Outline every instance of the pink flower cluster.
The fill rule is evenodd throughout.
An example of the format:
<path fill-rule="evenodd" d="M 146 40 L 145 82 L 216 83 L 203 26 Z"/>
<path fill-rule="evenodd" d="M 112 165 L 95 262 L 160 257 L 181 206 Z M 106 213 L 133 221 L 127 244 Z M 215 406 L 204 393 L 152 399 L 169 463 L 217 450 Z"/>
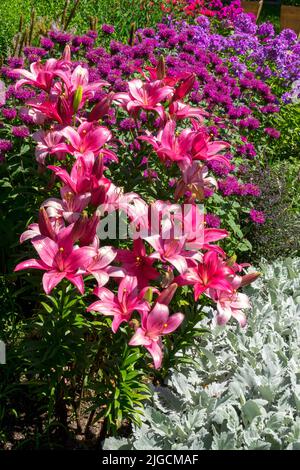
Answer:
<path fill-rule="evenodd" d="M 142 75 L 143 79 L 135 79 L 128 82 L 128 93 L 104 93 L 102 89 L 110 84 L 100 80 L 91 83 L 87 69 L 72 63 L 68 45 L 62 58 L 33 63 L 29 71 L 16 68 L 15 73 L 24 77 L 16 83 L 16 90 L 28 84 L 39 92 L 35 99 L 28 99 L 29 114 L 42 128 L 32 136 L 37 143 L 35 153 L 39 165 L 45 167 L 49 154 L 57 159 L 57 164 L 47 166 L 60 185 L 60 198 L 52 197 L 44 201 L 40 209 L 38 223 L 31 224 L 21 237 L 21 242 L 29 239 L 39 256 L 19 263 L 15 271 L 31 268 L 45 271 L 43 278 L 43 289 L 48 294 L 65 278 L 83 294 L 85 289 L 84 283 L 93 277 L 98 285 L 93 292 L 99 299 L 87 308 L 113 317 L 112 329 L 115 333 L 121 324 L 137 325 L 129 345 L 143 345 L 153 357 L 155 368 L 161 367 L 163 352 L 162 337 L 178 328 L 185 316 L 180 312 L 170 315 L 169 305 L 179 286 L 193 285 L 195 302 L 203 293 L 217 305 L 217 322 L 226 324 L 232 315 L 243 327 L 246 322 L 243 310 L 249 307 L 248 297 L 236 290 L 255 279 L 257 274 L 241 275 L 243 266 L 228 258 L 223 250 L 213 243 L 229 235 L 224 229 L 205 228 L 201 212 L 195 201 L 203 201 L 205 188 L 216 186 L 214 178 L 208 176 L 207 162 L 216 161 L 229 166 L 227 158 L 221 152 L 229 146 L 226 142 L 214 141 L 203 123 L 204 110 L 190 106 L 183 101 L 193 87 L 194 75 L 187 73 L 174 78 L 166 76 L 163 62 Z M 155 201 L 148 205 L 137 193 L 126 193 L 106 175 L 112 162 L 117 162 L 117 140 L 109 129 L 101 124 L 101 120 L 112 106 L 122 107 L 133 121 L 142 113 L 146 113 L 150 123 L 159 116 L 159 127 L 141 131 L 139 139 L 148 143 L 167 170 L 175 164 L 182 176 L 175 182 L 174 201 Z M 117 210 L 123 212 L 134 229 L 133 240 L 125 248 L 101 245 L 97 232 L 105 213 L 111 213 Z M 178 211 L 181 207 L 179 200 L 188 203 L 188 209 L 181 218 Z M 95 103 L 95 95 L 100 89 L 102 98 L 90 109 L 89 99 Z M 183 119 L 191 120 L 191 128 L 182 128 Z M 135 311 L 141 316 L 139 322 L 131 322 Z M 174 214 L 168 218 L 163 217 L 166 211 Z M 113 287 L 114 282 L 118 285 L 116 294 Z M 158 296 L 153 303 L 153 294 Z"/>

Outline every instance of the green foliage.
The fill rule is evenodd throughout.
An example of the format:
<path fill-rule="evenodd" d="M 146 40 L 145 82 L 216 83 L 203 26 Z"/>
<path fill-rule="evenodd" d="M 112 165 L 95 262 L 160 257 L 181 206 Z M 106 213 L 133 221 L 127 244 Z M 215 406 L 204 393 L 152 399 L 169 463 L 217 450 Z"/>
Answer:
<path fill-rule="evenodd" d="M 55 295 L 37 295 L 35 299 L 36 305 L 27 321 L 12 323 L 16 316 L 10 311 L 1 313 L 0 320 L 3 326 L 1 337 L 7 345 L 8 357 L 8 364 L 1 366 L 3 370 L 0 389 L 0 422 L 4 433 L 11 418 L 19 418 L 23 411 L 30 420 L 29 412 L 20 397 L 30 396 L 36 415 L 42 417 L 44 430 L 50 427 L 62 428 L 67 435 L 70 423 L 76 421 L 78 430 L 82 432 L 82 415 L 86 420 L 86 433 L 93 423 L 101 421 L 106 432 L 115 432 L 126 422 L 139 423 L 144 401 L 151 395 L 144 378 L 146 368 L 143 355 L 138 348 L 129 348 L 124 340 L 127 336 L 126 328 L 114 335 L 111 330 L 111 320 L 101 316 L 96 318 L 86 312 L 86 298 L 76 295 L 73 288 L 65 282 L 60 290 L 56 290 Z M 15 403 L 14 407 L 8 406 L 11 402 Z M 44 432 L 39 436 L 44 438 Z"/>
<path fill-rule="evenodd" d="M 195 450 L 208 449 L 217 450 L 240 449 L 300 449 L 299 354 L 300 314 L 300 287 L 299 280 L 300 258 L 276 262 L 272 265 L 262 264 L 263 277 L 248 289 L 248 294 L 252 294 L 253 311 L 249 316 L 248 328 L 241 332 L 239 327 L 231 326 L 225 329 L 215 325 L 210 336 L 200 342 L 197 349 L 193 348 L 190 353 L 198 363 L 197 367 L 182 367 L 180 371 L 171 371 L 169 378 L 164 387 L 155 387 L 152 405 L 146 407 L 142 428 L 134 428 L 133 435 L 127 439 L 110 438 L 105 441 L 104 449 L 166 449 Z"/>
<path fill-rule="evenodd" d="M 272 125 L 281 132 L 280 139 L 274 142 L 270 150 L 268 150 L 268 160 L 275 163 L 280 160 L 283 161 L 289 159 L 299 159 L 300 151 L 300 104 L 295 104 L 282 105 L 281 108 L 280 113 L 276 114 L 272 121 Z"/>
<path fill-rule="evenodd" d="M 69 28 L 80 33 L 89 29 L 91 17 L 97 17 L 99 26 L 103 23 L 114 24 L 116 31 L 115 37 L 121 40 L 128 40 L 131 25 L 134 23 L 136 28 L 149 24 L 153 24 L 160 19 L 161 15 L 160 4 L 160 0 L 154 0 L 149 6 L 149 2 L 142 0 L 79 0 L 79 4 L 75 12 L 70 21 Z M 18 31 L 20 20 L 20 12 L 23 16 L 23 24 L 27 26 L 30 22 L 32 8 L 35 9 L 37 18 L 44 18 L 43 22 L 47 28 L 54 22 L 60 20 L 64 11 L 65 0 L 2 0 L 1 5 L 1 15 L 2 19 L 0 31 L 0 55 L 6 55 L 11 48 L 12 39 Z M 69 6 L 66 17 L 71 13 L 72 8 Z"/>
<path fill-rule="evenodd" d="M 254 226 L 249 233 L 248 237 L 253 247 L 252 259 L 257 262 L 262 257 L 271 260 L 288 256 L 295 256 L 299 255 L 300 226 L 299 209 L 300 211 L 299 182 L 299 162 L 296 157 L 288 162 L 280 161 L 270 165 L 262 159 L 257 164 L 256 168 L 248 173 L 248 178 L 257 181 L 261 191 L 261 196 L 256 204 L 256 209 L 264 211 L 267 220 L 264 224 Z"/>

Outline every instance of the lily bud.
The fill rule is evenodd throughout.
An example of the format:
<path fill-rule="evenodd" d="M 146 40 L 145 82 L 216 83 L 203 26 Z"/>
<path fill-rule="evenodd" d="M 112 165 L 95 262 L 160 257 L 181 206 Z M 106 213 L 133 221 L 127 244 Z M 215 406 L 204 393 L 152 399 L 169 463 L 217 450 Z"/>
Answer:
<path fill-rule="evenodd" d="M 96 234 L 97 227 L 99 222 L 100 218 L 95 212 L 92 217 L 88 219 L 85 225 L 85 230 L 82 236 L 80 237 L 79 242 L 81 246 L 86 246 L 92 243 L 93 240 Z"/>
<path fill-rule="evenodd" d="M 104 97 L 97 103 L 89 114 L 88 118 L 88 122 L 97 121 L 105 116 L 108 112 L 110 108 L 114 95 L 114 93 L 110 93 Z"/>
<path fill-rule="evenodd" d="M 144 299 L 150 303 L 152 302 L 153 298 L 153 291 L 151 287 L 149 287 L 146 291 L 144 295 Z"/>
<path fill-rule="evenodd" d="M 188 77 L 184 79 L 175 91 L 173 98 L 173 101 L 182 99 L 184 97 L 190 92 L 194 84 L 195 80 L 195 74 L 191 73 Z"/>
<path fill-rule="evenodd" d="M 178 285 L 179 284 L 173 283 L 170 285 L 165 289 L 164 289 L 158 297 L 157 300 L 158 303 L 166 305 L 169 305 L 177 289 Z"/>
<path fill-rule="evenodd" d="M 45 208 L 43 206 L 39 211 L 38 222 L 41 235 L 45 236 L 52 239 L 53 240 L 57 237 L 52 226 L 48 215 Z"/>
<path fill-rule="evenodd" d="M 63 96 L 60 96 L 58 102 L 58 112 L 57 119 L 60 124 L 69 121 L 72 116 L 73 113 L 72 112 L 70 104 L 67 99 Z"/>
<path fill-rule="evenodd" d="M 166 76 L 166 72 L 165 61 L 164 56 L 161 55 L 158 62 L 157 69 L 157 78 L 160 80 L 164 79 Z"/>
<path fill-rule="evenodd" d="M 67 62 L 71 62 L 71 50 L 69 45 L 66 45 L 63 52 L 62 59 L 63 60 Z"/>
<path fill-rule="evenodd" d="M 263 274 L 260 272 L 252 272 L 242 276 L 242 277 L 240 285 L 241 287 L 246 286 L 253 282 L 259 277 Z"/>
<path fill-rule="evenodd" d="M 95 158 L 95 161 L 93 167 L 93 175 L 99 180 L 103 175 L 104 165 L 103 158 L 103 154 L 100 152 L 99 156 Z"/>
<path fill-rule="evenodd" d="M 174 279 L 174 275 L 172 269 L 168 270 L 167 271 L 163 276 L 161 282 L 161 286 L 162 288 L 166 288 L 171 284 Z"/>
<path fill-rule="evenodd" d="M 234 255 L 232 256 L 228 259 L 226 264 L 229 266 L 233 266 L 235 263 L 237 259 L 237 257 L 238 256 Z"/>
<path fill-rule="evenodd" d="M 104 203 L 107 191 L 107 189 L 103 184 L 96 189 L 93 190 L 90 203 L 95 207 L 97 207 L 102 204 Z"/>
<path fill-rule="evenodd" d="M 128 46 L 133 46 L 135 37 L 135 23 L 132 23 L 130 28 L 128 44 L 130 45 Z"/>
<path fill-rule="evenodd" d="M 80 85 L 79 85 L 75 93 L 73 100 L 73 108 L 74 112 L 77 112 L 79 108 L 80 104 L 82 100 L 83 92 L 83 87 Z"/>
<path fill-rule="evenodd" d="M 72 237 L 74 242 L 78 241 L 83 235 L 84 235 L 85 231 L 86 224 L 88 220 L 88 216 L 86 211 L 83 211 L 82 215 L 78 218 L 74 224 L 72 231 Z"/>

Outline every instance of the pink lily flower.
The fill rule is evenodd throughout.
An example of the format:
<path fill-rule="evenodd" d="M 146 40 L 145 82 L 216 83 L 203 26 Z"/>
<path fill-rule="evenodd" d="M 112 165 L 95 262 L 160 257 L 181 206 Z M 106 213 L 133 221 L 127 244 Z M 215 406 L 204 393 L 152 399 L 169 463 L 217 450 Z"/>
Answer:
<path fill-rule="evenodd" d="M 48 92 L 50 91 L 57 68 L 60 65 L 58 60 L 54 59 L 48 59 L 43 65 L 40 61 L 31 63 L 30 68 L 30 72 L 25 69 L 14 69 L 14 73 L 15 72 L 24 77 L 24 78 L 18 81 L 15 86 L 17 89 L 24 85 L 30 85 Z"/>
<path fill-rule="evenodd" d="M 64 228 L 64 224 L 59 222 L 57 219 L 50 218 L 47 212 L 42 205 L 39 212 L 39 217 L 38 224 L 34 223 L 29 225 L 26 231 L 24 231 L 20 237 L 20 244 L 27 240 L 31 239 L 35 239 L 42 236 L 48 237 L 55 241 L 57 240 L 57 237 L 60 231 Z"/>
<path fill-rule="evenodd" d="M 186 161 L 191 160 L 189 153 L 190 153 L 194 136 L 193 132 L 189 129 L 186 129 L 179 134 L 179 136 L 176 135 L 176 125 L 175 121 L 169 120 L 162 130 L 158 132 L 157 137 L 150 134 L 139 137 L 142 140 L 149 142 L 153 147 L 158 156 L 163 162 L 169 160 L 173 162 Z"/>
<path fill-rule="evenodd" d="M 153 359 L 155 368 L 157 369 L 161 367 L 163 357 L 162 348 L 162 342 L 161 337 L 171 333 L 177 329 L 184 319 L 184 315 L 179 312 L 170 316 L 168 306 L 157 301 L 154 307 L 149 313 L 142 313 L 142 318 L 141 327 L 137 328 L 136 332 L 129 342 L 129 345 L 133 346 L 137 346 L 141 345 L 145 347 L 151 355 Z"/>
<path fill-rule="evenodd" d="M 62 125 L 67 125 L 71 123 L 73 115 L 73 110 L 71 106 L 64 97 L 60 97 L 49 95 L 47 99 L 39 97 L 26 101 L 28 102 L 25 103 L 33 109 L 31 111 L 35 113 L 35 122 L 40 123 L 47 119 L 55 121 Z"/>
<path fill-rule="evenodd" d="M 137 278 L 132 276 L 125 276 L 120 283 L 117 296 L 112 293 L 109 289 L 103 287 L 95 289 L 95 293 L 101 299 L 91 304 L 87 309 L 87 311 L 96 311 L 101 313 L 104 315 L 113 316 L 112 330 L 115 334 L 122 322 L 128 322 L 131 318 L 133 312 L 137 311 L 141 313 L 145 312 L 149 310 L 149 304 L 139 296 Z"/>
<path fill-rule="evenodd" d="M 183 197 L 188 191 L 191 195 L 186 197 L 186 201 L 192 203 L 197 199 L 201 202 L 204 198 L 204 192 L 205 188 L 217 187 L 217 183 L 214 177 L 208 177 L 208 168 L 196 162 L 194 162 L 191 164 L 183 161 L 181 165 L 182 177 L 178 182 L 176 187 L 174 196 L 176 201 L 181 197 Z"/>
<path fill-rule="evenodd" d="M 80 194 L 90 193 L 91 197 L 91 201 L 93 204 L 93 195 L 97 196 L 100 190 L 105 195 L 108 190 L 111 183 L 108 179 L 102 176 L 103 167 L 99 163 L 99 157 L 95 158 L 93 152 L 89 152 L 82 156 L 78 157 L 73 166 L 70 174 L 63 168 L 50 165 L 47 167 L 50 169 L 68 186 L 73 193 Z"/>
<path fill-rule="evenodd" d="M 64 225 L 65 221 L 70 224 L 76 222 L 80 216 L 82 212 L 89 204 L 91 199 L 91 195 L 89 192 L 82 194 L 75 194 L 69 186 L 64 186 L 60 188 L 61 199 L 55 198 L 50 198 L 44 201 L 42 205 L 45 208 L 50 219 L 54 220 L 61 225 Z"/>
<path fill-rule="evenodd" d="M 234 276 L 234 271 L 221 260 L 215 251 L 209 251 L 204 254 L 202 262 L 195 267 L 190 268 L 176 279 L 179 285 L 194 285 L 194 295 L 195 301 L 199 298 L 201 294 L 210 288 L 221 290 L 231 293 L 233 289 L 229 278 Z"/>
<path fill-rule="evenodd" d="M 96 92 L 101 88 L 105 86 L 109 86 L 109 83 L 103 80 L 99 80 L 94 82 L 89 83 L 89 73 L 87 69 L 82 67 L 83 66 L 78 65 L 71 74 L 67 72 L 60 70 L 56 71 L 56 76 L 60 77 L 63 81 L 65 85 L 67 94 L 68 96 L 72 96 L 73 101 L 73 96 L 78 88 L 81 87 L 82 96 L 80 104 L 78 109 L 80 109 L 86 101 L 94 97 Z"/>
<path fill-rule="evenodd" d="M 197 250 L 213 250 L 219 252 L 220 256 L 225 256 L 224 251 L 218 246 L 209 244 L 222 239 L 228 236 L 228 232 L 223 229 L 206 228 L 204 224 L 204 215 L 197 205 L 193 204 L 184 206 L 184 215 L 181 211 L 175 215 L 175 222 L 179 222 L 178 232 L 184 234 L 186 238 L 185 249 L 194 251 Z"/>
<path fill-rule="evenodd" d="M 199 123 L 203 123 L 205 115 L 206 116 L 208 116 L 208 113 L 200 108 L 194 107 L 180 101 L 174 101 L 169 105 L 169 110 L 170 116 L 172 120 L 177 120 L 191 118 L 198 119 Z"/>
<path fill-rule="evenodd" d="M 20 243 L 23 243 L 24 241 L 38 237 L 41 235 L 39 226 L 37 223 L 33 223 L 28 225 L 27 230 L 26 230 L 21 234 L 20 239 Z"/>
<path fill-rule="evenodd" d="M 201 260 L 201 254 L 193 251 L 188 251 L 185 249 L 186 237 L 184 236 L 177 239 L 173 238 L 164 239 L 164 236 L 156 235 L 147 238 L 146 240 L 156 251 L 149 256 L 153 259 L 158 259 L 164 263 L 168 262 L 172 265 L 177 269 L 180 274 L 184 273 L 187 269 L 189 264 L 196 264 L 195 260 Z"/>
<path fill-rule="evenodd" d="M 186 249 L 191 250 L 209 250 L 217 252 L 223 259 L 226 255 L 224 251 L 220 246 L 211 244 L 211 242 L 215 242 L 227 237 L 229 235 L 227 230 L 223 229 L 207 228 L 202 228 L 199 226 L 196 232 L 191 231 L 187 235 L 186 245 Z"/>
<path fill-rule="evenodd" d="M 62 150 L 57 152 L 56 146 L 61 143 L 62 139 L 62 135 L 60 131 L 47 131 L 42 130 L 35 132 L 31 137 L 37 142 L 37 146 L 35 148 L 35 153 L 36 159 L 40 165 L 44 165 L 46 157 L 53 154 L 60 160 L 65 159 L 66 152 Z"/>
<path fill-rule="evenodd" d="M 227 324 L 231 317 L 235 318 L 237 320 L 241 327 L 245 326 L 247 322 L 243 309 L 247 309 L 251 308 L 248 296 L 242 293 L 239 293 L 235 291 L 231 293 L 210 289 L 208 292 L 209 297 L 210 297 L 216 302 L 217 310 L 217 322 L 219 325 L 223 325 Z"/>
<path fill-rule="evenodd" d="M 83 122 L 76 131 L 73 127 L 67 126 L 61 131 L 61 135 L 67 139 L 68 143 L 57 144 L 56 149 L 76 156 L 81 154 L 84 155 L 89 152 L 93 152 L 94 156 L 98 156 L 103 146 L 112 139 L 112 133 L 105 126 L 96 126 L 90 122 Z"/>
<path fill-rule="evenodd" d="M 84 286 L 82 277 L 93 253 L 90 247 L 85 247 L 79 248 L 74 246 L 70 232 L 73 226 L 69 226 L 58 234 L 56 242 L 50 238 L 41 236 L 37 238 L 32 239 L 32 243 L 39 255 L 41 259 L 31 259 L 21 262 L 15 267 L 14 271 L 18 271 L 26 269 L 37 269 L 46 271 L 43 277 L 43 287 L 46 294 L 50 294 L 51 290 L 65 278 L 75 285 L 82 295 L 84 292 Z"/>
<path fill-rule="evenodd" d="M 192 89 L 195 82 L 196 77 L 194 73 L 187 73 L 186 77 L 184 77 L 179 85 L 175 90 L 173 98 L 173 100 L 179 100 L 185 97 Z"/>
<path fill-rule="evenodd" d="M 114 249 L 110 246 L 99 247 L 99 240 L 96 236 L 93 246 L 93 253 L 91 258 L 91 262 L 86 266 L 86 272 L 92 275 L 96 280 L 98 284 L 98 288 L 103 287 L 109 280 L 110 274 L 114 271 L 109 269 L 112 262 L 116 257 L 117 253 Z"/>
<path fill-rule="evenodd" d="M 112 92 L 105 96 L 99 101 L 96 104 L 89 114 L 88 116 L 88 120 L 89 122 L 98 121 L 98 120 L 103 118 L 108 112 L 111 106 L 113 100 L 114 94 Z"/>
<path fill-rule="evenodd" d="M 152 82 L 160 79 L 163 84 L 173 87 L 180 81 L 184 80 L 191 75 L 190 72 L 184 72 L 179 74 L 175 76 L 169 76 L 167 73 L 165 61 L 163 57 L 161 57 L 158 62 L 157 66 L 155 67 L 146 66 L 145 69 L 149 74 L 149 78 L 145 73 L 143 69 L 138 68 L 137 70 L 148 82 Z"/>
<path fill-rule="evenodd" d="M 140 109 L 156 111 L 163 120 L 164 118 L 164 107 L 159 103 L 172 96 L 174 89 L 169 86 L 163 86 L 161 80 L 157 80 L 153 82 L 144 82 L 139 79 L 135 79 L 128 82 L 129 89 L 129 93 L 119 93 L 115 94 L 114 99 L 115 102 L 120 105 L 130 113 L 136 114 Z"/>
<path fill-rule="evenodd" d="M 211 161 L 218 161 L 222 163 L 228 167 L 230 167 L 230 163 L 228 159 L 223 155 L 219 155 L 219 152 L 231 146 L 229 144 L 223 141 L 210 141 L 211 137 L 202 130 L 195 132 L 193 141 L 192 146 L 192 160 Z"/>
<path fill-rule="evenodd" d="M 158 271 L 153 268 L 154 259 L 153 259 L 147 255 L 144 243 L 141 239 L 137 239 L 133 241 L 133 250 L 125 249 L 118 249 L 117 260 L 122 263 L 122 267 L 128 275 L 137 276 L 138 284 L 141 289 L 149 285 L 149 281 L 156 279 L 159 275 Z"/>

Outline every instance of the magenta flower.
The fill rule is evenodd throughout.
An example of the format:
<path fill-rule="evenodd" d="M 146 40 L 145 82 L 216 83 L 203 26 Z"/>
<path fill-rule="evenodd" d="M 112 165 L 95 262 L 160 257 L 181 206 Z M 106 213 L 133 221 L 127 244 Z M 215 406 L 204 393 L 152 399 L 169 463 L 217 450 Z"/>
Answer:
<path fill-rule="evenodd" d="M 72 237 L 70 235 L 70 230 L 73 226 L 70 226 L 58 233 L 57 242 L 47 237 L 42 236 L 32 239 L 32 243 L 39 255 L 41 259 L 31 259 L 21 262 L 16 266 L 14 271 L 19 271 L 25 269 L 39 269 L 47 272 L 43 276 L 43 287 L 46 294 L 50 294 L 52 290 L 61 280 L 65 278 L 75 285 L 81 294 L 85 293 L 82 274 L 84 274 L 87 266 L 89 263 L 94 251 L 89 247 L 85 247 L 79 248 L 73 245 Z"/>
<path fill-rule="evenodd" d="M 251 209 L 249 213 L 251 219 L 254 223 L 259 224 L 264 224 L 266 219 L 265 215 L 262 211 L 254 210 L 256 209 Z"/>
<path fill-rule="evenodd" d="M 91 262 L 87 265 L 86 269 L 87 273 L 92 274 L 96 280 L 98 284 L 98 288 L 100 288 L 106 284 L 109 280 L 109 275 L 111 271 L 109 268 L 109 266 L 116 257 L 117 253 L 112 247 L 106 246 L 99 248 L 99 241 L 97 237 L 93 245 L 93 253 L 91 258 Z"/>
<path fill-rule="evenodd" d="M 205 132 L 200 128 L 195 134 L 192 145 L 192 160 L 211 161 L 217 161 L 229 167 L 230 167 L 230 163 L 228 159 L 223 155 L 219 155 L 219 152 L 231 146 L 227 142 L 221 141 L 210 141 L 211 137 Z"/>
<path fill-rule="evenodd" d="M 156 111 L 163 120 L 164 118 L 164 107 L 159 103 L 172 96 L 174 89 L 169 86 L 163 86 L 162 82 L 158 80 L 151 82 L 146 82 L 146 83 L 139 79 L 135 79 L 128 82 L 129 89 L 129 93 L 117 93 L 114 97 L 114 101 L 119 104 L 130 113 L 136 114 L 140 109 Z"/>
<path fill-rule="evenodd" d="M 247 322 L 243 309 L 247 309 L 251 307 L 249 300 L 246 294 L 234 292 L 230 293 L 224 291 L 220 291 L 212 289 L 208 291 L 209 298 L 210 297 L 216 302 L 217 310 L 217 322 L 219 325 L 223 325 L 227 324 L 231 317 L 235 318 L 237 320 L 241 327 L 245 326 Z"/>
<path fill-rule="evenodd" d="M 57 67 L 59 65 L 57 59 L 48 59 L 44 65 L 40 62 L 35 62 L 30 65 L 30 72 L 25 69 L 14 69 L 14 73 L 15 72 L 24 77 L 24 78 L 18 81 L 15 86 L 17 89 L 24 85 L 30 85 L 43 90 L 49 92 L 51 88 Z"/>
<path fill-rule="evenodd" d="M 177 120 L 191 118 L 197 119 L 200 123 L 203 123 L 204 119 L 204 117 L 208 115 L 208 113 L 200 108 L 194 107 L 180 101 L 175 101 L 170 104 L 169 108 L 170 116 L 172 120 Z"/>
<path fill-rule="evenodd" d="M 159 275 L 158 271 L 152 266 L 155 260 L 148 256 L 146 252 L 145 245 L 141 239 L 137 239 L 133 241 L 133 250 L 125 249 L 119 249 L 118 251 L 117 260 L 122 263 L 122 267 L 128 275 L 135 276 L 137 277 L 139 287 L 143 288 L 149 285 L 149 281 L 156 279 Z"/>
<path fill-rule="evenodd" d="M 214 177 L 208 177 L 208 168 L 196 162 L 191 163 L 193 164 L 182 162 L 181 167 L 182 174 L 182 178 L 178 181 L 174 195 L 176 200 L 185 195 L 187 191 L 191 194 L 186 198 L 187 202 L 194 202 L 196 198 L 201 202 L 204 198 L 204 192 L 205 188 L 217 187 L 217 183 Z"/>
<path fill-rule="evenodd" d="M 95 156 L 98 156 L 103 146 L 112 139 L 112 133 L 106 127 L 102 126 L 96 126 L 90 122 L 84 122 L 79 126 L 77 130 L 72 127 L 68 126 L 61 131 L 61 135 L 65 137 L 68 141 L 68 143 L 58 144 L 56 150 L 64 151 L 73 155 L 84 154 L 88 152 L 93 152 Z"/>
<path fill-rule="evenodd" d="M 64 158 L 66 153 L 65 151 L 61 150 L 60 151 L 56 150 L 56 146 L 62 141 L 62 135 L 60 131 L 49 131 L 39 130 L 32 135 L 33 139 L 37 142 L 37 146 L 35 148 L 35 153 L 36 159 L 39 163 L 43 165 L 45 164 L 45 160 L 48 154 L 50 155 L 55 154 L 58 159 L 60 160 Z"/>
<path fill-rule="evenodd" d="M 176 133 L 176 122 L 171 120 L 166 123 L 163 129 L 158 132 L 157 137 L 150 134 L 142 136 L 139 139 L 149 142 L 153 147 L 159 158 L 163 161 L 169 160 L 173 162 L 180 161 L 188 161 L 190 158 L 189 153 L 191 150 L 194 134 L 190 129 L 186 129 L 177 136 Z"/>
<path fill-rule="evenodd" d="M 43 124 L 46 119 L 55 121 L 60 124 L 67 125 L 71 123 L 73 115 L 73 110 L 72 103 L 66 98 L 62 96 L 50 96 L 45 99 L 40 98 L 40 97 L 29 100 L 26 104 L 32 108 L 31 115 L 35 123 L 39 124 Z"/>
<path fill-rule="evenodd" d="M 60 223 L 57 219 L 50 218 L 45 208 L 41 207 L 39 211 L 39 215 L 38 224 L 34 223 L 29 225 L 26 231 L 23 232 L 20 237 L 20 244 L 29 239 L 34 240 L 41 236 L 47 237 L 53 239 L 51 240 L 57 241 L 59 234 L 60 230 L 64 229 L 64 224 Z"/>
<path fill-rule="evenodd" d="M 178 328 L 184 319 L 184 315 L 179 312 L 169 316 L 169 309 L 167 305 L 157 302 L 150 313 L 146 312 L 142 313 L 142 320 L 141 327 L 137 328 L 136 332 L 129 342 L 129 345 L 134 346 L 142 345 L 146 348 L 153 358 L 155 368 L 157 369 L 161 367 L 162 359 L 163 357 L 161 336 L 163 336 L 173 332 Z"/>
<path fill-rule="evenodd" d="M 30 135 L 30 131 L 28 127 L 23 125 L 21 126 L 13 126 L 12 129 L 12 133 L 15 137 L 24 138 L 28 137 Z"/>
<path fill-rule="evenodd" d="M 194 285 L 194 297 L 196 301 L 201 294 L 210 288 L 221 290 L 228 292 L 232 292 L 232 285 L 228 277 L 234 277 L 234 271 L 221 260 L 215 251 L 209 251 L 204 254 L 202 262 L 197 265 L 197 267 L 188 269 L 185 273 L 180 276 L 177 281 L 179 285 Z"/>
<path fill-rule="evenodd" d="M 61 199 L 55 198 L 50 198 L 44 201 L 42 205 L 46 210 L 50 218 L 52 218 L 64 226 L 64 220 L 68 223 L 74 223 L 80 216 L 83 210 L 87 207 L 90 202 L 91 198 L 91 194 L 89 192 L 82 194 L 75 194 L 69 186 L 63 186 L 60 190 L 61 195 Z"/>
<path fill-rule="evenodd" d="M 75 94 L 80 86 L 81 98 L 78 109 L 80 109 L 86 101 L 92 99 L 95 95 L 98 90 L 105 86 L 109 86 L 109 83 L 103 80 L 100 80 L 89 83 L 89 73 L 87 69 L 82 67 L 83 66 L 78 65 L 71 74 L 69 71 L 59 70 L 56 71 L 56 76 L 60 77 L 63 81 L 65 85 L 68 97 L 72 97 L 72 102 Z"/>
<path fill-rule="evenodd" d="M 115 334 L 122 322 L 128 322 L 131 318 L 133 312 L 137 311 L 141 313 L 145 312 L 149 310 L 149 304 L 139 295 L 137 278 L 133 276 L 125 276 L 120 283 L 117 296 L 112 293 L 109 289 L 103 287 L 95 289 L 95 293 L 101 299 L 91 304 L 87 309 L 87 311 L 96 311 L 101 313 L 104 315 L 113 316 L 112 330 Z"/>
<path fill-rule="evenodd" d="M 195 82 L 196 77 L 194 73 L 188 73 L 187 76 L 182 79 L 180 84 L 179 85 L 175 90 L 173 99 L 175 100 L 179 100 L 185 97 L 192 89 Z"/>
<path fill-rule="evenodd" d="M 103 24 L 101 27 L 102 32 L 108 34 L 113 34 L 115 31 L 115 29 L 113 25 L 107 24 Z"/>
<path fill-rule="evenodd" d="M 64 168 L 50 165 L 47 167 L 50 169 L 70 188 L 71 192 L 79 195 L 80 194 L 90 193 L 91 198 L 96 197 L 101 193 L 104 197 L 110 186 L 110 181 L 102 176 L 103 171 L 103 167 L 101 164 L 102 159 L 98 157 L 95 158 L 92 152 L 87 152 L 84 157 L 82 156 L 78 157 L 73 166 L 70 175 Z"/>
<path fill-rule="evenodd" d="M 164 263 L 168 262 L 172 265 L 177 269 L 179 273 L 184 273 L 187 269 L 189 264 L 195 264 L 195 260 L 200 260 L 201 256 L 199 253 L 185 249 L 186 237 L 184 236 L 177 238 L 164 238 L 164 235 L 155 235 L 146 238 L 147 242 L 155 249 L 155 252 L 150 255 L 150 258 L 158 259 Z"/>

